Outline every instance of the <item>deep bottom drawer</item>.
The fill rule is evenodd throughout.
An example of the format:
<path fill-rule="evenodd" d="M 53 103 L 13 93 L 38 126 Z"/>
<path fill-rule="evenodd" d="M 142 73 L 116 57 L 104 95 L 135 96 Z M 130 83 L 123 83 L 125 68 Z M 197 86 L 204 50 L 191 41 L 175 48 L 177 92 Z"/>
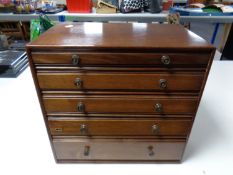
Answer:
<path fill-rule="evenodd" d="M 123 140 L 121 139 L 91 139 L 93 140 L 85 139 L 54 139 L 53 142 L 57 159 L 60 161 L 102 161 L 106 160 L 115 161 L 150 161 L 176 161 L 181 160 L 182 156 L 185 146 L 185 141 L 163 141 L 132 139 Z"/>

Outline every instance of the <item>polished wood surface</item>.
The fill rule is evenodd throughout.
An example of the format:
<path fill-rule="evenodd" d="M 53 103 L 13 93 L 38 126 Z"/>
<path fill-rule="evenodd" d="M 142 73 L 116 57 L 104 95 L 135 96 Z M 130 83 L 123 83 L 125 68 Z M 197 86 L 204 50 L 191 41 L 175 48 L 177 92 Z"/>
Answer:
<path fill-rule="evenodd" d="M 150 135 L 154 136 L 163 135 L 171 135 L 169 136 L 175 135 L 186 136 L 191 128 L 192 120 L 171 120 L 139 119 L 141 118 L 133 119 L 93 119 L 60 119 L 56 118 L 54 119 L 49 119 L 49 124 L 50 130 L 52 135 L 75 135 L 104 136 L 116 136 L 114 135 L 123 136 L 127 136 L 134 135 L 138 136 L 145 135 Z M 85 129 L 83 133 L 80 129 L 81 125 L 85 125 Z M 154 126 L 159 127 L 153 130 L 153 125 Z"/>
<path fill-rule="evenodd" d="M 49 52 L 51 53 L 43 52 L 36 52 L 36 51 L 32 53 L 33 60 L 35 64 L 39 64 L 46 65 L 46 64 L 53 65 L 68 65 L 77 67 L 78 66 L 92 66 L 96 65 L 101 66 L 113 66 L 117 67 L 121 66 L 130 65 L 130 66 L 134 65 L 142 67 L 143 66 L 158 66 L 167 68 L 168 67 L 181 67 L 185 65 L 192 67 L 199 67 L 206 66 L 208 62 L 209 58 L 209 53 L 186 52 L 188 53 L 169 53 L 165 52 L 147 53 L 144 52 L 135 54 L 136 53 L 132 53 L 124 52 L 126 53 L 118 52 L 73 52 Z M 165 65 L 160 61 L 163 55 L 169 56 L 170 60 L 170 65 Z M 72 59 L 73 54 L 79 56 L 79 62 L 75 65 L 73 64 Z"/>
<path fill-rule="evenodd" d="M 111 96 L 80 96 L 78 97 L 72 96 L 70 97 L 45 97 L 43 98 L 45 109 L 47 113 L 107 113 L 139 113 L 143 114 L 147 113 L 158 114 L 194 114 L 196 110 L 196 107 L 198 100 L 196 97 L 168 97 L 144 96 L 136 96 L 132 97 L 128 96 L 115 96 L 117 97 Z M 84 104 L 84 109 L 80 112 L 77 108 L 80 103 Z M 161 111 L 156 111 L 156 104 L 162 104 Z"/>
<path fill-rule="evenodd" d="M 147 118 L 160 119 L 172 119 L 170 120 L 177 119 L 193 119 L 193 115 L 183 114 L 144 114 L 132 113 L 134 114 L 126 113 L 108 114 L 92 113 L 94 114 L 86 113 L 47 113 L 47 120 L 55 117 L 56 118 L 63 118 L 70 119 L 79 118 L 77 119 L 84 118 L 88 119 L 88 120 L 92 118 L 103 118 L 118 119 L 120 120 L 125 118 L 129 119 L 130 118 L 138 119 L 136 118 L 144 118 L 149 119 Z"/>
<path fill-rule="evenodd" d="M 176 141 L 169 141 L 171 142 L 161 141 L 150 140 L 142 139 L 144 140 L 136 139 L 132 140 L 126 139 L 120 139 L 116 140 L 108 139 L 64 139 L 55 139 L 53 142 L 58 160 L 87 160 L 91 161 L 96 160 L 94 161 L 107 160 L 138 160 L 136 161 L 143 160 L 147 161 L 154 160 L 168 160 L 166 161 L 175 160 L 180 160 L 182 156 L 185 145 L 184 140 Z M 85 154 L 85 148 L 89 148 L 88 154 Z"/>
<path fill-rule="evenodd" d="M 179 25 L 160 24 L 160 25 L 141 23 L 129 23 L 125 24 L 109 23 L 96 23 L 61 23 L 50 29 L 45 33 L 42 34 L 39 39 L 32 41 L 27 47 L 46 48 L 57 48 L 66 47 L 78 49 L 78 48 L 93 49 L 126 49 L 130 52 L 130 49 L 156 49 L 174 50 L 182 49 L 182 51 L 188 50 L 193 52 L 195 48 L 199 51 L 205 50 L 210 53 L 212 51 L 213 47 L 210 45 L 203 39 L 197 35 Z"/>
<path fill-rule="evenodd" d="M 59 90 L 69 89 L 70 90 L 122 90 L 141 91 L 139 90 L 150 91 L 165 91 L 163 92 L 172 91 L 200 91 L 204 76 L 204 73 L 191 73 L 149 73 L 135 72 L 131 73 L 107 72 L 101 73 L 97 72 L 89 73 L 84 72 L 80 73 L 46 72 L 48 73 L 38 73 L 38 79 L 40 88 L 44 90 L 50 89 Z M 166 80 L 166 87 L 161 89 L 160 85 L 160 80 Z M 78 78 L 81 82 L 81 86 L 77 86 L 75 82 Z"/>
<path fill-rule="evenodd" d="M 27 45 L 27 51 L 33 76 L 47 129 L 56 161 L 61 162 L 135 162 L 180 161 L 194 121 L 212 62 L 215 49 L 200 37 L 178 25 L 170 25 L 135 23 L 120 24 L 102 23 L 61 23 L 52 28 Z"/>

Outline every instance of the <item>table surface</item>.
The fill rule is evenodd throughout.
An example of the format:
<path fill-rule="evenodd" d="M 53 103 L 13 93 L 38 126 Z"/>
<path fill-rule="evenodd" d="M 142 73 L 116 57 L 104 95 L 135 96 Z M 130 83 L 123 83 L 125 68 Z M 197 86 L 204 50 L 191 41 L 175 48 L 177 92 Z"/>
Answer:
<path fill-rule="evenodd" d="M 78 21 L 82 22 L 93 21 L 99 22 L 110 21 L 114 22 L 115 21 L 128 21 L 149 22 L 165 22 L 168 12 L 166 11 L 157 14 L 145 13 L 132 13 L 124 14 L 120 13 L 112 14 L 107 14 L 85 13 L 69 13 L 66 11 L 65 11 L 55 14 L 49 14 L 47 15 L 50 19 L 55 21 L 59 21 L 59 17 L 64 16 L 65 16 L 66 20 L 71 21 Z M 183 22 L 195 22 L 214 23 L 232 23 L 233 21 L 233 16 L 181 16 L 180 19 Z M 36 19 L 40 15 L 36 14 L 26 14 L 0 13 L 0 21 L 29 21 L 32 19 Z"/>
<path fill-rule="evenodd" d="M 0 115 L 1 119 L 0 126 L 0 153 L 1 157 L 0 162 L 0 174 L 17 174 L 32 175 L 51 174 L 62 175 L 67 174 L 71 175 L 84 174 L 118 175 L 121 174 L 161 174 L 184 175 L 217 175 L 221 174 L 226 175 L 233 175 L 233 115 L 233 83 L 232 79 L 233 71 L 233 62 L 223 61 L 214 61 L 210 73 L 199 108 L 189 141 L 186 148 L 182 164 L 56 164 L 53 157 L 42 115 L 33 82 L 29 67 L 17 78 L 0 78 Z"/>

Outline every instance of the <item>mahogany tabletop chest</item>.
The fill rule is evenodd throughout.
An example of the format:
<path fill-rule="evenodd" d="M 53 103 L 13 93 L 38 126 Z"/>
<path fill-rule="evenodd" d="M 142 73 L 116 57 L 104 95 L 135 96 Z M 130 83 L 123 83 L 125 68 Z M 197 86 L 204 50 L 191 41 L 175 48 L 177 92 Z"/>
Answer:
<path fill-rule="evenodd" d="M 193 123 L 209 72 L 215 50 L 213 46 L 209 45 L 206 41 L 195 34 L 179 25 L 134 23 L 61 23 L 55 26 L 27 45 L 27 52 L 33 77 L 55 159 L 58 162 L 179 162 L 182 157 Z"/>

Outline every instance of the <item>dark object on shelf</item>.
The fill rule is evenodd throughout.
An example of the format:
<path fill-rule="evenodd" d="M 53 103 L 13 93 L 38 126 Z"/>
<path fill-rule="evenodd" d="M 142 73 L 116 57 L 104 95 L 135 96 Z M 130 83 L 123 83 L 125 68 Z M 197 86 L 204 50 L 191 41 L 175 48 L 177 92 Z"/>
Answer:
<path fill-rule="evenodd" d="M 221 60 L 233 60 L 233 51 L 232 53 L 233 47 L 233 29 L 232 25 L 233 25 L 232 23 L 231 27 L 227 40 L 222 53 Z"/>
<path fill-rule="evenodd" d="M 30 14 L 35 12 L 35 10 L 36 2 L 27 2 L 19 1 L 17 2 L 16 3 L 14 13 L 17 14 Z"/>
<path fill-rule="evenodd" d="M 117 6 L 115 7 L 119 8 L 119 1 L 117 0 L 102 0 L 105 2 L 112 5 Z"/>
<path fill-rule="evenodd" d="M 149 0 L 149 12 L 154 13 L 160 13 L 162 10 L 162 4 L 161 6 L 162 1 L 160 0 Z"/>
<path fill-rule="evenodd" d="M 0 77 L 17 77 L 28 65 L 28 61 L 26 53 L 22 51 L 15 51 L 7 50 L 5 51 L 1 51 L 0 54 Z"/>
<path fill-rule="evenodd" d="M 19 12 L 15 11 L 12 13 L 17 14 L 31 14 L 36 13 L 34 11 L 30 12 Z"/>
<path fill-rule="evenodd" d="M 67 6 L 64 4 L 56 4 L 57 9 L 58 8 L 62 8 L 63 10 L 67 10 Z"/>
<path fill-rule="evenodd" d="M 141 0 L 122 0 L 120 7 L 120 12 L 124 13 L 137 12 L 141 12 L 142 5 L 141 1 L 142 2 Z"/>
<path fill-rule="evenodd" d="M 36 9 L 36 13 L 53 14 L 55 14 L 63 11 L 63 8 L 43 8 L 41 9 Z"/>
<path fill-rule="evenodd" d="M 15 6 L 14 4 L 0 4 L 0 13 L 10 13 L 14 12 Z"/>
<path fill-rule="evenodd" d="M 122 0 L 121 3 L 120 7 L 120 11 L 123 13 L 138 12 L 144 11 L 154 13 L 160 13 L 162 11 L 161 0 Z"/>

